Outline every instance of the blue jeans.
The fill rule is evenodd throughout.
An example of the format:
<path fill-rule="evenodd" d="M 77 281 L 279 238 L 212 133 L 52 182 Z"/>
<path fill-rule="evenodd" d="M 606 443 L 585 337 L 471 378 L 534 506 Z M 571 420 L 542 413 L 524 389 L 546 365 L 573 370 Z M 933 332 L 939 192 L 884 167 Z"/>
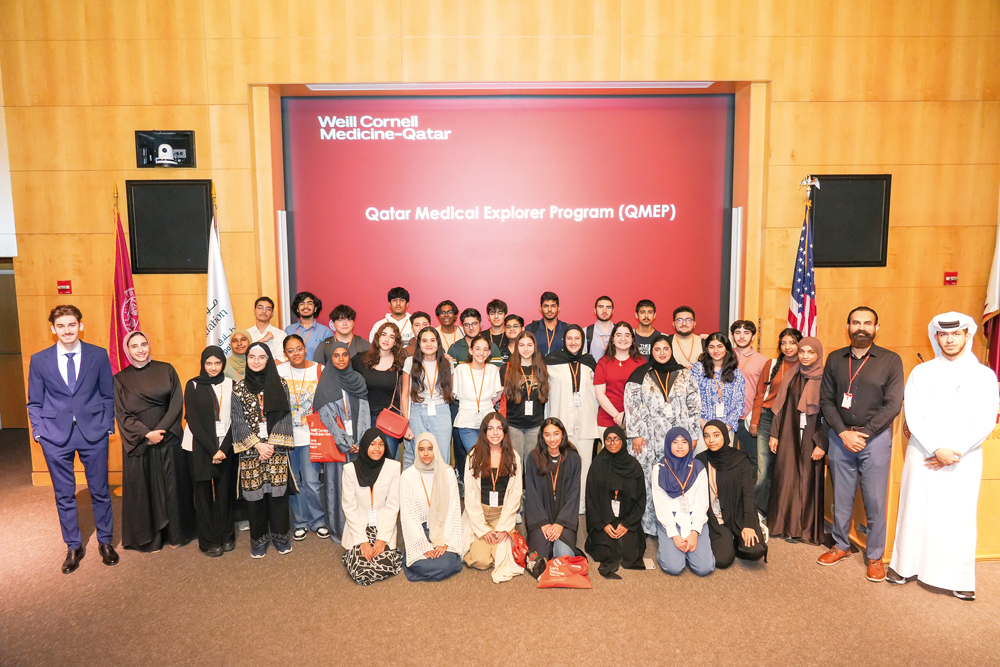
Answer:
<path fill-rule="evenodd" d="M 325 509 L 322 501 L 320 479 L 320 472 L 321 464 L 310 462 L 310 446 L 297 446 L 292 451 L 290 457 L 291 468 L 298 486 L 298 493 L 290 496 L 289 500 L 293 515 L 295 528 L 305 528 L 314 531 L 325 525 Z"/>
<path fill-rule="evenodd" d="M 670 575 L 680 575 L 687 564 L 697 576 L 708 576 L 715 568 L 715 558 L 712 550 L 710 537 L 706 529 L 699 535 L 696 548 L 693 552 L 682 552 L 675 545 L 672 538 L 668 537 L 662 525 L 658 521 L 657 526 L 658 545 L 657 550 L 657 561 L 661 568 Z"/>
<path fill-rule="evenodd" d="M 442 456 L 446 463 L 450 463 L 452 420 L 449 406 L 445 404 L 436 406 L 436 416 L 428 415 L 428 406 L 424 403 L 410 403 L 409 426 L 415 438 L 424 432 L 429 432 L 435 436 Z M 404 443 L 403 466 L 404 470 L 413 465 L 415 458 L 415 443 L 407 439 Z"/>
<path fill-rule="evenodd" d="M 755 490 L 757 510 L 762 513 L 766 513 L 769 498 L 771 482 L 771 468 L 775 456 L 771 451 L 768 445 L 774 413 L 770 408 L 762 408 L 759 420 L 757 439 L 757 477 Z"/>
<path fill-rule="evenodd" d="M 399 439 L 393 437 L 383 433 L 383 437 L 387 450 L 387 459 L 392 460 L 398 460 L 398 447 Z"/>
<path fill-rule="evenodd" d="M 887 501 L 892 442 L 891 428 L 887 428 L 868 439 L 865 448 L 856 453 L 845 448 L 839 435 L 830 430 L 828 436 L 829 467 L 834 491 L 834 517 L 832 533 L 836 547 L 845 551 L 851 550 L 849 536 L 859 478 L 866 518 L 866 557 L 873 560 L 881 560 L 883 556 L 887 530 Z"/>

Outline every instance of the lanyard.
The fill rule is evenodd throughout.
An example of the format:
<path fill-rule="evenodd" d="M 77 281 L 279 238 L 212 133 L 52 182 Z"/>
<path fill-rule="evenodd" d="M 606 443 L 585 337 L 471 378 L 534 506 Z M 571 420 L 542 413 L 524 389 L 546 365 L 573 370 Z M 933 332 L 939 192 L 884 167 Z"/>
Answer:
<path fill-rule="evenodd" d="M 524 376 L 524 381 L 527 389 L 527 393 L 526 400 L 529 401 L 531 400 L 531 389 L 535 382 L 534 372 L 532 367 L 530 378 L 528 376 Z M 522 376 L 523 374 L 523 367 L 522 369 Z"/>
<path fill-rule="evenodd" d="M 450 348 L 450 346 L 456 342 L 459 334 L 460 327 L 456 327 L 453 338 L 449 341 L 444 331 L 443 330 L 439 330 L 441 337 L 446 344 L 446 348 Z"/>
<path fill-rule="evenodd" d="M 305 338 L 303 342 L 307 345 L 310 337 L 315 330 L 316 326 L 316 322 L 308 329 L 308 333 L 306 333 Z M 300 333 L 305 330 L 301 323 L 298 323 L 298 327 Z"/>
<path fill-rule="evenodd" d="M 428 373 L 426 362 L 421 362 L 423 363 L 424 373 L 429 377 L 428 392 L 428 402 L 432 401 L 438 372 L 438 369 L 435 363 L 435 371 L 434 376 L 430 376 L 429 371 Z"/>
<path fill-rule="evenodd" d="M 214 386 L 212 387 L 213 391 L 214 402 L 217 415 L 217 421 L 221 422 L 221 399 L 222 389 L 220 384 L 219 387 L 219 395 L 216 396 Z"/>
<path fill-rule="evenodd" d="M 476 389 L 474 375 L 474 371 L 470 363 L 469 367 L 471 380 L 473 385 L 473 389 L 476 394 L 477 414 L 479 413 L 480 409 L 481 396 L 485 383 L 485 365 L 482 371 L 482 381 L 478 390 Z"/>
<path fill-rule="evenodd" d="M 349 398 L 345 391 L 343 398 L 345 409 L 345 413 L 347 417 L 348 421 L 350 421 L 351 417 L 350 413 Z"/>
<path fill-rule="evenodd" d="M 371 508 L 374 509 L 374 498 L 373 485 L 369 487 L 370 491 L 370 498 Z"/>
<path fill-rule="evenodd" d="M 859 367 L 858 371 L 853 372 L 853 354 L 849 353 L 849 372 L 850 378 L 848 387 L 846 393 L 850 394 L 853 382 L 870 357 L 870 353 L 866 355 Z"/>
<path fill-rule="evenodd" d="M 545 329 L 545 333 L 547 342 L 547 352 L 551 352 L 552 345 L 555 338 L 556 330 L 557 329 L 553 328 L 551 337 L 548 330 L 543 321 L 543 328 Z"/>
<path fill-rule="evenodd" d="M 295 368 L 290 366 L 290 372 L 289 383 L 291 384 L 292 394 L 294 395 L 296 407 L 296 411 L 301 411 L 299 388 L 304 387 L 306 370 L 304 368 L 301 382 L 297 387 L 294 375 Z"/>
<path fill-rule="evenodd" d="M 669 465 L 666 465 L 667 468 L 675 478 L 681 487 L 683 497 L 685 495 L 686 487 L 690 479 L 691 475 L 693 471 L 693 464 L 689 468 L 689 472 L 687 477 L 683 483 L 680 480 Z"/>
<path fill-rule="evenodd" d="M 258 400 L 260 408 L 260 412 L 261 420 L 265 420 L 266 418 L 264 407 L 264 396 L 263 392 L 258 394 Z"/>
<path fill-rule="evenodd" d="M 560 457 L 554 477 L 550 471 L 550 477 L 551 479 L 553 496 L 555 496 L 556 492 L 558 478 L 562 459 Z"/>
<path fill-rule="evenodd" d="M 689 349 L 688 353 L 684 353 L 681 343 L 680 339 L 675 339 L 677 342 L 677 352 L 684 357 L 688 364 L 692 364 L 691 356 L 695 343 L 692 335 L 691 343 Z"/>
<path fill-rule="evenodd" d="M 718 394 L 718 403 L 722 404 L 723 400 L 723 387 L 718 378 L 713 378 L 714 381 L 717 388 Z M 715 373 L 719 373 L 718 371 Z"/>
<path fill-rule="evenodd" d="M 493 490 L 495 493 L 497 489 L 496 485 L 499 475 L 499 468 L 493 469 L 491 467 L 491 474 Z M 496 469 L 496 473 L 492 472 Z"/>
<path fill-rule="evenodd" d="M 657 371 L 653 370 L 654 377 L 660 387 L 665 399 L 668 399 L 667 393 L 667 389 L 662 381 L 659 376 Z M 668 378 L 669 380 L 669 373 Z"/>
<path fill-rule="evenodd" d="M 421 473 L 420 475 L 421 483 L 424 491 L 425 497 L 427 501 L 428 507 L 430 507 L 430 502 L 429 495 L 427 491 L 426 486 L 423 479 L 423 475 Z"/>
<path fill-rule="evenodd" d="M 709 481 L 712 492 L 718 498 L 718 490 L 716 476 L 716 472 L 713 466 L 712 467 L 710 463 L 708 466 L 710 474 L 709 475 Z"/>
<path fill-rule="evenodd" d="M 580 362 L 576 362 L 575 369 L 572 361 L 569 365 L 571 370 L 573 384 L 573 388 L 574 392 L 578 392 L 580 389 L 579 378 Z"/>

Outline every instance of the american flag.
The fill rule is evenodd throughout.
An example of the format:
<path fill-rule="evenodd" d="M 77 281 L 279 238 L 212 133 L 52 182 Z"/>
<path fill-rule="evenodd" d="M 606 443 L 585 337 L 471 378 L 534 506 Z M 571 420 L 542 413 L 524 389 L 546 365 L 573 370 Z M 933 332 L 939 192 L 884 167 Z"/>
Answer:
<path fill-rule="evenodd" d="M 811 201 L 807 203 L 796 259 L 788 316 L 789 325 L 799 330 L 805 336 L 815 336 L 817 329 L 817 313 L 815 284 L 813 260 L 813 239 Z"/>

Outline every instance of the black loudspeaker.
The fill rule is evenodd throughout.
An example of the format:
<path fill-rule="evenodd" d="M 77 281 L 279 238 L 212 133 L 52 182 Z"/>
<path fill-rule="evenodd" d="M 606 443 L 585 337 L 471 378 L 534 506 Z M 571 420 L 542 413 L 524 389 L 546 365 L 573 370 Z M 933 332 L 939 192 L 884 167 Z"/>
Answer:
<path fill-rule="evenodd" d="M 211 180 L 144 180 L 140 181 L 126 181 L 132 269 L 134 273 L 206 273 L 208 266 L 208 242 L 212 211 Z"/>
<path fill-rule="evenodd" d="M 887 259 L 891 174 L 873 175 L 815 175 L 821 186 L 811 190 L 814 234 L 813 251 L 814 267 L 885 267 Z"/>

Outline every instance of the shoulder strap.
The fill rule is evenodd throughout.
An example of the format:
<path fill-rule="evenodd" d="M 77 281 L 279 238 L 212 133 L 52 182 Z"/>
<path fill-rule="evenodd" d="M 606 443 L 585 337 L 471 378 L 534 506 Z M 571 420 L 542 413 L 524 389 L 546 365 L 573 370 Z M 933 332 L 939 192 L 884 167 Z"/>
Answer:
<path fill-rule="evenodd" d="M 591 347 L 594 335 L 595 325 L 591 323 L 586 329 L 586 334 L 587 350 L 589 351 Z"/>

